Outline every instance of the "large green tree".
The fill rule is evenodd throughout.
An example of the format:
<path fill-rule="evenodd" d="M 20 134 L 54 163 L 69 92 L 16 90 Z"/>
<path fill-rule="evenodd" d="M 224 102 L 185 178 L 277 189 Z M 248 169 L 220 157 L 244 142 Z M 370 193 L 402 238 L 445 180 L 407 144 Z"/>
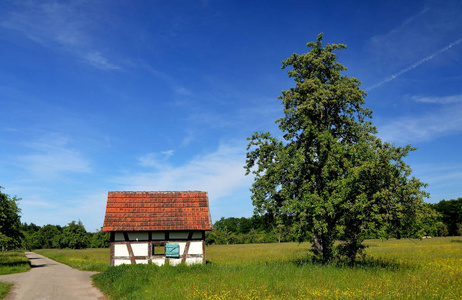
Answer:
<path fill-rule="evenodd" d="M 20 229 L 20 215 L 21 211 L 17 203 L 22 199 L 15 197 L 11 197 L 6 194 L 1 192 L 3 188 L 0 186 L 0 244 L 2 251 L 17 247 L 20 245 L 21 236 Z"/>
<path fill-rule="evenodd" d="M 366 93 L 360 89 L 360 80 L 340 74 L 347 69 L 338 62 L 334 51 L 346 48 L 343 44 L 328 44 L 323 46 L 321 33 L 315 42 L 306 43 L 310 51 L 303 54 L 294 54 L 283 62 L 282 67 L 295 82 L 295 87 L 285 90 L 279 98 L 282 102 L 284 116 L 276 121 L 282 133 L 282 140 L 267 133 L 255 133 L 249 139 L 246 167 L 247 174 L 253 173 L 255 178 L 252 188 L 252 201 L 258 214 L 268 213 L 280 219 L 289 216 L 294 219 L 299 240 L 310 239 L 313 243 L 313 251 L 324 262 L 330 261 L 337 253 L 354 261 L 363 248 L 362 241 L 372 234 L 383 236 L 395 232 L 406 231 L 406 235 L 415 234 L 419 227 L 419 221 L 427 214 L 422 198 L 427 194 L 421 189 L 426 185 L 411 176 L 411 168 L 402 161 L 414 147 L 396 147 L 377 138 L 376 129 L 371 122 L 372 111 L 364 107 Z M 334 241 L 341 241 L 339 248 L 334 248 Z"/>

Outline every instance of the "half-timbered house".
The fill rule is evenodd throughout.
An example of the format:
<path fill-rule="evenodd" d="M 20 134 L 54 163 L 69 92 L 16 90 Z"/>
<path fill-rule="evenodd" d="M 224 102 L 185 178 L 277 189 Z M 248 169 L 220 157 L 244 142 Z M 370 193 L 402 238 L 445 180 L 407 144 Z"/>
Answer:
<path fill-rule="evenodd" d="M 111 266 L 126 264 L 153 263 L 161 266 L 167 262 L 172 265 L 176 265 L 180 263 L 190 264 L 205 263 L 205 231 L 210 230 L 212 226 L 209 209 L 207 192 L 197 191 L 172 191 L 150 192 L 125 192 L 108 192 L 107 203 L 103 231 L 110 232 L 111 242 L 110 250 L 111 256 Z"/>

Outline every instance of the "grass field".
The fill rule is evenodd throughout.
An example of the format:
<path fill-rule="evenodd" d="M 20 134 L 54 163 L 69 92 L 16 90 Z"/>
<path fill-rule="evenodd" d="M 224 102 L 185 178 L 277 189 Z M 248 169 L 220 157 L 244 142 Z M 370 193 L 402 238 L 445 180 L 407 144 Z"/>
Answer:
<path fill-rule="evenodd" d="M 35 253 L 43 255 L 49 258 L 60 262 L 68 265 L 74 268 L 84 271 L 96 271 L 100 272 L 106 270 L 109 266 L 109 249 L 108 248 L 104 249 L 83 249 L 79 250 L 63 249 L 48 249 L 34 250 Z"/>
<path fill-rule="evenodd" d="M 86 269 L 105 270 L 93 277 L 96 286 L 113 299 L 358 299 L 462 299 L 462 237 L 447 237 L 419 240 L 390 240 L 386 241 L 368 240 L 367 258 L 358 262 L 354 267 L 339 265 L 320 265 L 311 263 L 307 253 L 310 246 L 306 243 L 263 244 L 210 246 L 206 247 L 208 264 L 188 267 L 182 266 L 177 267 L 146 265 L 122 266 L 109 268 L 109 249 L 67 250 L 37 251 L 52 258 L 51 252 L 55 254 L 55 259 Z"/>
<path fill-rule="evenodd" d="M 15 273 L 28 271 L 30 269 L 30 265 L 28 260 L 22 252 L 0 252 L 0 275 L 10 274 Z M 8 293 L 12 285 L 0 282 L 0 299 L 3 299 Z"/>

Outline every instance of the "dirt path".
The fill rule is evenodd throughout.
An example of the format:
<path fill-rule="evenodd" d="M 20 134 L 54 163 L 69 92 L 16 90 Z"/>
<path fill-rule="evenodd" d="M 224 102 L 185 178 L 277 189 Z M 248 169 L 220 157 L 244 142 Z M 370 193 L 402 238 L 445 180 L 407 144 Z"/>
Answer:
<path fill-rule="evenodd" d="M 97 272 L 89 272 L 79 271 L 68 266 L 57 262 L 32 252 L 25 252 L 31 263 L 32 269 L 28 272 L 5 275 L 0 275 L 0 281 L 14 284 L 9 294 L 4 300 L 37 300 L 48 299 L 53 300 L 57 299 L 61 300 L 80 299 L 106 299 L 102 293 L 97 288 L 92 286 L 92 282 L 90 276 Z"/>

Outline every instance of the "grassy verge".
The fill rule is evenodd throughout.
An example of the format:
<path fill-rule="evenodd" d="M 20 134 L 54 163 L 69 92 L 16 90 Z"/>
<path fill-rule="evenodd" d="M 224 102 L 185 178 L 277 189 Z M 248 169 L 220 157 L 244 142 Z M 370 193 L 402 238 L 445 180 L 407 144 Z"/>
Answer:
<path fill-rule="evenodd" d="M 109 267 L 110 256 L 109 255 L 109 249 L 83 249 L 79 250 L 61 249 L 47 249 L 35 250 L 34 252 L 45 256 L 49 258 L 65 264 L 77 269 L 85 271 L 96 271 L 100 272 L 103 271 Z"/>
<path fill-rule="evenodd" d="M 15 273 L 24 272 L 30 270 L 30 265 L 28 260 L 22 252 L 0 252 L 0 275 L 10 274 Z M 8 293 L 12 285 L 0 282 L 0 299 L 3 299 Z"/>
<path fill-rule="evenodd" d="M 0 299 L 1 299 L 5 298 L 8 294 L 10 290 L 13 285 L 11 284 L 1 283 L 0 281 Z"/>

